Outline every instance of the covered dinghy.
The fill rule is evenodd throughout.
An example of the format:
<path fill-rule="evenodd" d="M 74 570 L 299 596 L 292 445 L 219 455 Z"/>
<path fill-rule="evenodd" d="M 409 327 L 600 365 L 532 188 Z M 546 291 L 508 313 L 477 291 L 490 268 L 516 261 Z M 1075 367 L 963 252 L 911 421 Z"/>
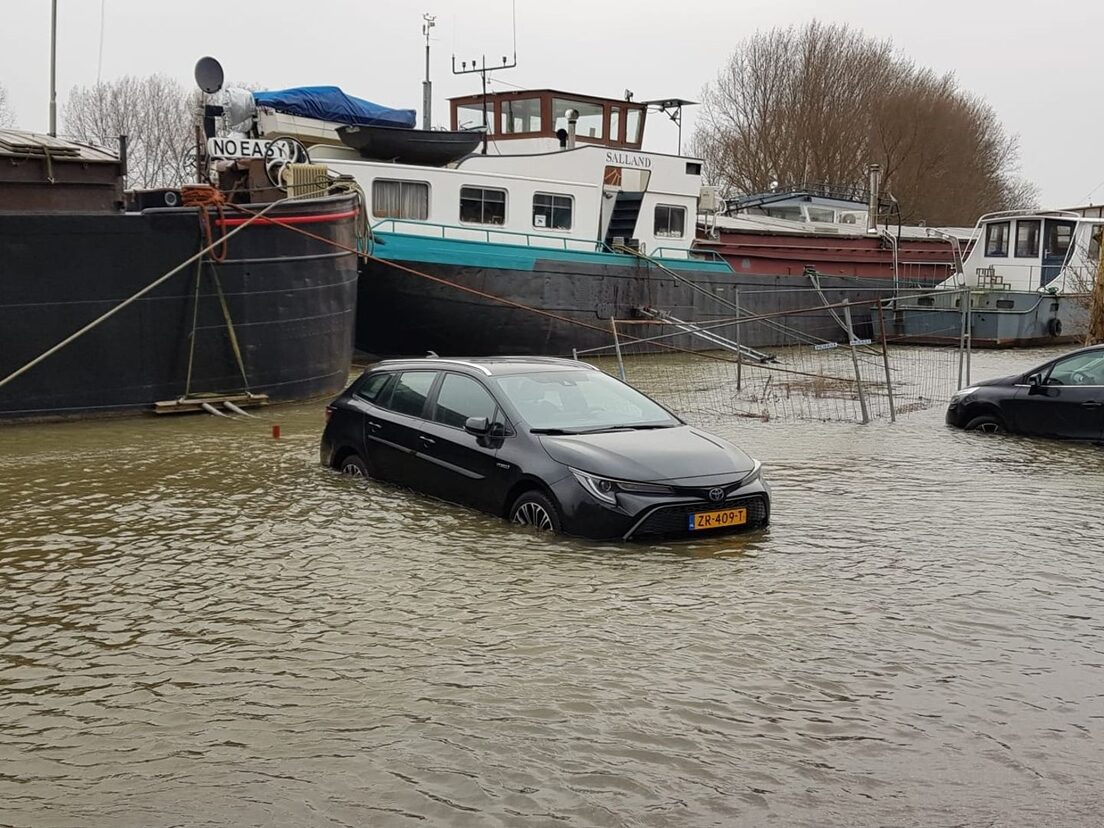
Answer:
<path fill-rule="evenodd" d="M 387 108 L 363 99 L 348 95 L 336 86 L 315 86 L 273 91 L 253 92 L 252 97 L 257 107 L 266 107 L 281 113 L 349 125 L 366 126 L 386 126 L 404 128 L 413 128 L 416 116 L 414 110 Z"/>

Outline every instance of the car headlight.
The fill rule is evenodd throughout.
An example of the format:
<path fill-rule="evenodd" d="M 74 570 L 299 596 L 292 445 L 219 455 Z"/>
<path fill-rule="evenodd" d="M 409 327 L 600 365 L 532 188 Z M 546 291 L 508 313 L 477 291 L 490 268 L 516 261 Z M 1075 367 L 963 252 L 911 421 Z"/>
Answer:
<path fill-rule="evenodd" d="M 953 393 L 951 399 L 954 400 L 962 398 L 974 393 L 980 389 L 976 386 L 971 386 L 961 389 L 960 389 Z"/>
<path fill-rule="evenodd" d="M 755 460 L 752 469 L 740 481 L 736 487 L 741 487 L 750 484 L 761 477 L 763 465 L 761 461 Z"/>
<path fill-rule="evenodd" d="M 669 494 L 674 491 L 671 487 L 659 484 L 643 483 L 628 481 L 620 481 L 591 474 L 571 468 L 572 473 L 585 490 L 599 501 L 610 504 L 616 504 L 616 492 L 647 494 Z"/>

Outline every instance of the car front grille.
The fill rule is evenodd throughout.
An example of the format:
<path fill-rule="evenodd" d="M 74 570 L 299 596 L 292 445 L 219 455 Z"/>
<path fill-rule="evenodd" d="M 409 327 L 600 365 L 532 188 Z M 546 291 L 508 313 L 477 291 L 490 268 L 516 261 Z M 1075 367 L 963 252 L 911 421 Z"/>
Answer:
<path fill-rule="evenodd" d="M 681 504 L 661 507 L 653 511 L 625 537 L 635 539 L 645 536 L 661 536 L 694 534 L 687 529 L 689 516 L 697 512 L 713 511 L 734 508 L 746 508 L 748 512 L 748 522 L 728 530 L 700 530 L 702 535 L 716 534 L 725 531 L 750 531 L 766 525 L 769 515 L 768 501 L 764 495 L 756 495 L 731 498 L 718 503 L 705 502 Z"/>

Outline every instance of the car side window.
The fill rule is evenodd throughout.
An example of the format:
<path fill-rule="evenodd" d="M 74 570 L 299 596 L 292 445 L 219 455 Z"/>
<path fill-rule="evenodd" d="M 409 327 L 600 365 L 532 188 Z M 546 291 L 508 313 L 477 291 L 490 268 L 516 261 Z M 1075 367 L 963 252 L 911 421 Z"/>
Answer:
<path fill-rule="evenodd" d="M 1098 351 L 1092 353 L 1076 355 L 1059 361 L 1053 365 L 1045 379 L 1045 384 L 1056 385 L 1104 385 L 1104 359 Z"/>
<path fill-rule="evenodd" d="M 492 395 L 478 381 L 460 374 L 446 373 L 438 391 L 433 419 L 442 424 L 462 429 L 469 417 L 485 417 L 492 423 L 497 405 Z"/>
<path fill-rule="evenodd" d="M 398 413 L 418 417 L 422 417 L 425 406 L 426 400 L 438 373 L 434 371 L 407 371 L 399 374 L 397 379 L 390 387 L 390 392 L 386 397 L 386 401 L 380 403 L 385 407 Z"/>
<path fill-rule="evenodd" d="M 355 392 L 356 396 L 373 403 L 379 403 L 380 399 L 385 397 L 385 390 L 387 385 L 393 374 L 385 372 L 369 376 L 360 386 Z"/>

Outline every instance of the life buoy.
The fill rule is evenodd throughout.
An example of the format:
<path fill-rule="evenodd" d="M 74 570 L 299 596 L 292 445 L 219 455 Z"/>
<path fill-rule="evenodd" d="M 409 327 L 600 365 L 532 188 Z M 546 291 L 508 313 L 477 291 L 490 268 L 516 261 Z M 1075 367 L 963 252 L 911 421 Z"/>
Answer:
<path fill-rule="evenodd" d="M 1063 330 L 1062 320 L 1056 317 L 1050 319 L 1048 322 L 1047 328 L 1049 335 L 1053 337 L 1060 336 Z"/>

